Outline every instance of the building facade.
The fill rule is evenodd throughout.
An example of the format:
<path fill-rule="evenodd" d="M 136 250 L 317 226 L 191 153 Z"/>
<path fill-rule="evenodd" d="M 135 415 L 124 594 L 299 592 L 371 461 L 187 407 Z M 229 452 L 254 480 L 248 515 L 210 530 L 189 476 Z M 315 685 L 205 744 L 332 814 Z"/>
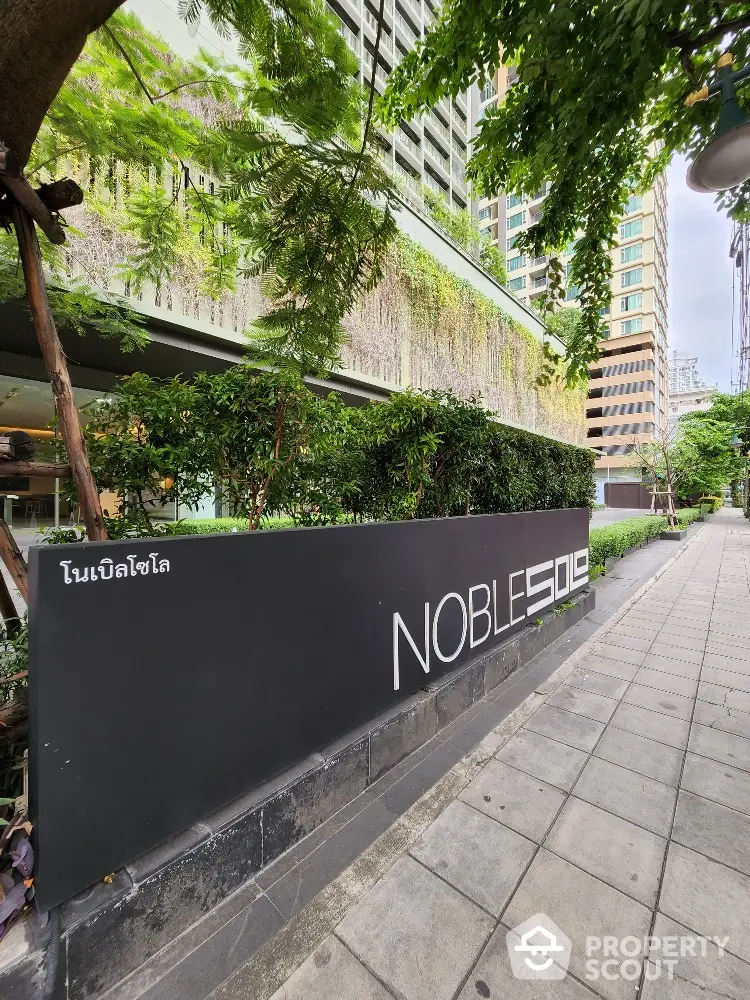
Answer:
<path fill-rule="evenodd" d="M 717 386 L 708 386 L 699 374 L 697 357 L 691 357 L 682 352 L 674 351 L 670 357 L 669 374 L 669 423 L 670 433 L 674 432 L 680 418 L 687 413 L 709 409 L 714 395 L 718 390 Z"/>
<path fill-rule="evenodd" d="M 590 364 L 589 398 L 587 411 L 588 443 L 597 450 L 596 473 L 598 498 L 602 500 L 605 481 L 639 481 L 640 469 L 632 463 L 634 442 L 645 442 L 668 432 L 667 281 L 667 200 L 666 177 L 660 176 L 651 190 L 631 197 L 615 234 L 616 245 L 611 252 L 613 270 L 610 306 L 602 318 L 607 336 L 600 343 L 601 358 Z M 515 249 L 518 236 L 537 222 L 550 188 L 546 183 L 530 198 L 506 195 L 478 200 L 479 223 L 494 244 L 506 253 L 508 288 L 526 304 L 531 304 L 548 290 L 548 256 L 531 258 Z M 479 94 L 478 123 L 488 108 L 501 101 L 514 81 L 512 72 L 501 66 L 494 79 L 488 82 Z M 566 303 L 577 304 L 578 289 L 569 283 L 565 290 Z M 562 258 L 567 270 L 575 245 L 571 242 Z"/>

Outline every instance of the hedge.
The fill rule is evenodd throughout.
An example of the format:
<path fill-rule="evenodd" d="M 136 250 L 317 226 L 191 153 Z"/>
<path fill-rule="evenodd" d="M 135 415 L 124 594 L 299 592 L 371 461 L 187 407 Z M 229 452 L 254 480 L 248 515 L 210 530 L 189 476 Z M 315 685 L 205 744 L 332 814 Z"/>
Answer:
<path fill-rule="evenodd" d="M 627 551 L 668 529 L 669 524 L 667 516 L 646 515 L 641 517 L 630 518 L 610 525 L 591 529 L 589 538 L 590 556 L 590 564 L 594 569 L 603 567 L 607 558 L 621 556 Z M 686 527 L 697 519 L 701 514 L 700 508 L 685 508 L 677 511 L 677 520 L 680 527 Z"/>

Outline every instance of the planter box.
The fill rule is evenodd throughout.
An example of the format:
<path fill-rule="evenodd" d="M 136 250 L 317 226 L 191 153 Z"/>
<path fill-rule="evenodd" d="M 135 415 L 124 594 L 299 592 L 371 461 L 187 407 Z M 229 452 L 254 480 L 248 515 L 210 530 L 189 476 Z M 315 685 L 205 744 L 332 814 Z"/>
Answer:
<path fill-rule="evenodd" d="M 688 533 L 687 529 L 679 529 L 681 530 L 671 531 L 667 530 L 662 532 L 659 537 L 664 540 L 679 541 L 685 538 Z"/>

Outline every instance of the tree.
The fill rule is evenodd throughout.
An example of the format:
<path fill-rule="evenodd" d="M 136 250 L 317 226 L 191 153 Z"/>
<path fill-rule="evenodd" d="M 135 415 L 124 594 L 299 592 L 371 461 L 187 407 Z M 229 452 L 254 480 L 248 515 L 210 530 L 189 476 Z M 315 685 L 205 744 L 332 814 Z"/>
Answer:
<path fill-rule="evenodd" d="M 670 530 L 676 530 L 677 526 L 675 504 L 680 476 L 679 470 L 675 467 L 673 436 L 668 433 L 657 432 L 651 441 L 641 441 L 634 435 L 630 463 L 646 470 L 652 494 L 651 512 L 655 513 L 657 507 L 662 507 L 667 516 Z"/>
<path fill-rule="evenodd" d="M 138 327 L 115 311 L 91 306 L 95 296 L 78 288 L 76 301 L 64 286 L 61 266 L 53 273 L 60 285 L 48 301 L 34 226 L 17 194 L 34 207 L 34 218 L 61 243 L 65 237 L 48 205 L 18 175 L 19 166 L 49 176 L 68 156 L 85 157 L 92 164 L 119 161 L 141 173 L 125 222 L 137 243 L 125 271 L 136 290 L 145 279 L 158 282 L 178 264 L 187 242 L 201 259 L 207 291 L 217 294 L 232 285 L 237 269 L 262 276 L 273 307 L 257 324 L 259 351 L 300 369 L 335 366 L 344 335 L 341 320 L 357 296 L 379 280 L 382 257 L 397 229 L 391 212 L 392 183 L 371 150 L 374 79 L 366 103 L 353 75 L 357 63 L 337 30 L 335 19 L 318 0 L 183 0 L 181 14 L 194 27 L 204 15 L 224 34 L 233 32 L 248 63 L 230 68 L 203 53 L 193 62 L 175 59 L 115 2 L 76 0 L 68 4 L 0 0 L 3 36 L 0 46 L 0 79 L 7 83 L 0 123 L 0 139 L 7 148 L 1 221 L 15 224 L 30 306 L 54 392 L 61 429 L 90 539 L 106 537 L 51 306 L 63 314 L 138 341 Z M 203 190 L 194 179 L 195 170 L 217 177 L 216 190 Z M 189 215 L 180 217 L 175 204 L 184 187 Z M 202 100 L 212 106 L 208 121 L 195 106 Z M 81 61 L 75 64 L 89 33 L 97 31 Z M 14 293 L 5 266 L 5 292 Z M 158 181 L 167 174 L 170 189 Z"/>
<path fill-rule="evenodd" d="M 381 111 L 384 122 L 394 125 L 426 110 L 441 98 L 488 80 L 503 60 L 519 77 L 503 104 L 488 109 L 480 125 L 468 171 L 478 191 L 492 196 L 501 190 L 532 195 L 546 181 L 553 182 L 539 222 L 518 240 L 518 247 L 533 256 L 558 253 L 580 233 L 571 262 L 570 281 L 580 289 L 583 323 L 570 344 L 568 378 L 585 377 L 587 362 L 598 358 L 599 311 L 609 305 L 613 235 L 629 195 L 649 186 L 676 151 L 694 153 L 712 134 L 719 108 L 711 102 L 686 108 L 685 97 L 706 81 L 721 50 L 729 44 L 741 66 L 749 60 L 748 4 L 633 0 L 593 4 L 586 0 L 568 0 L 550 5 L 546 0 L 501 0 L 495 3 L 456 0 L 446 6 L 418 47 L 403 59 L 390 78 Z M 736 218 L 746 217 L 750 183 L 721 197 L 720 202 Z M 552 261 L 553 288 L 560 288 L 561 267 Z"/>

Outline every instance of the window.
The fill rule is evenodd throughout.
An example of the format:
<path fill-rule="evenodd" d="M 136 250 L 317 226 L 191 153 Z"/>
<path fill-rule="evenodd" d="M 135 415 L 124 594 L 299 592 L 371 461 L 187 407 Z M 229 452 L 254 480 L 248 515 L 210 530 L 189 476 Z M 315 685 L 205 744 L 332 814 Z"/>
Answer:
<path fill-rule="evenodd" d="M 570 301 L 574 300 L 578 298 L 580 294 L 580 290 L 578 286 L 573 285 L 567 288 L 565 297 L 566 301 Z"/>
<path fill-rule="evenodd" d="M 641 309 L 643 305 L 643 293 L 636 293 L 621 297 L 621 311 L 630 311 L 636 309 Z"/>
<path fill-rule="evenodd" d="M 636 219 L 629 222 L 621 224 L 620 229 L 620 239 L 628 239 L 642 234 L 642 219 Z"/>
<path fill-rule="evenodd" d="M 525 223 L 526 219 L 526 212 L 522 211 L 507 218 L 507 229 L 509 230 L 517 227 Z"/>
<path fill-rule="evenodd" d="M 625 336 L 636 333 L 642 332 L 642 317 L 637 317 L 630 319 L 621 322 L 621 335 Z"/>
<path fill-rule="evenodd" d="M 521 204 L 522 198 L 518 195 L 514 194 L 512 195 L 508 195 L 506 199 L 506 206 L 509 210 Z"/>
<path fill-rule="evenodd" d="M 641 209 L 642 207 L 642 196 L 638 195 L 630 197 L 626 205 L 626 214 L 630 214 Z"/>
<path fill-rule="evenodd" d="M 507 239 L 506 245 L 507 251 L 511 250 L 515 247 L 517 240 L 517 236 Z"/>
<path fill-rule="evenodd" d="M 610 311 L 610 306 L 606 306 L 599 309 L 599 316 L 602 317 L 609 315 Z"/>
<path fill-rule="evenodd" d="M 519 276 L 508 281 L 508 288 L 512 291 L 518 291 L 526 286 L 526 280 L 525 276 Z"/>
<path fill-rule="evenodd" d="M 488 81 L 481 90 L 480 95 L 480 101 L 484 103 L 493 99 L 497 96 L 497 91 L 493 81 Z"/>
<path fill-rule="evenodd" d="M 643 245 L 639 243 L 640 244 L 634 244 L 627 247 L 621 248 L 621 263 L 624 264 L 642 259 Z"/>
<path fill-rule="evenodd" d="M 526 259 L 525 255 L 519 255 L 510 259 L 508 263 L 508 271 L 514 271 L 520 269 L 526 265 Z"/>
<path fill-rule="evenodd" d="M 565 251 L 564 250 L 565 255 L 571 255 L 575 252 L 576 242 L 571 240 L 566 246 Z"/>
<path fill-rule="evenodd" d="M 489 206 L 479 210 L 478 217 L 480 221 L 487 220 L 485 219 L 491 218 L 492 210 L 491 206 Z"/>
<path fill-rule="evenodd" d="M 622 272 L 621 275 L 621 287 L 626 288 L 641 284 L 643 280 L 643 267 L 638 267 Z"/>

